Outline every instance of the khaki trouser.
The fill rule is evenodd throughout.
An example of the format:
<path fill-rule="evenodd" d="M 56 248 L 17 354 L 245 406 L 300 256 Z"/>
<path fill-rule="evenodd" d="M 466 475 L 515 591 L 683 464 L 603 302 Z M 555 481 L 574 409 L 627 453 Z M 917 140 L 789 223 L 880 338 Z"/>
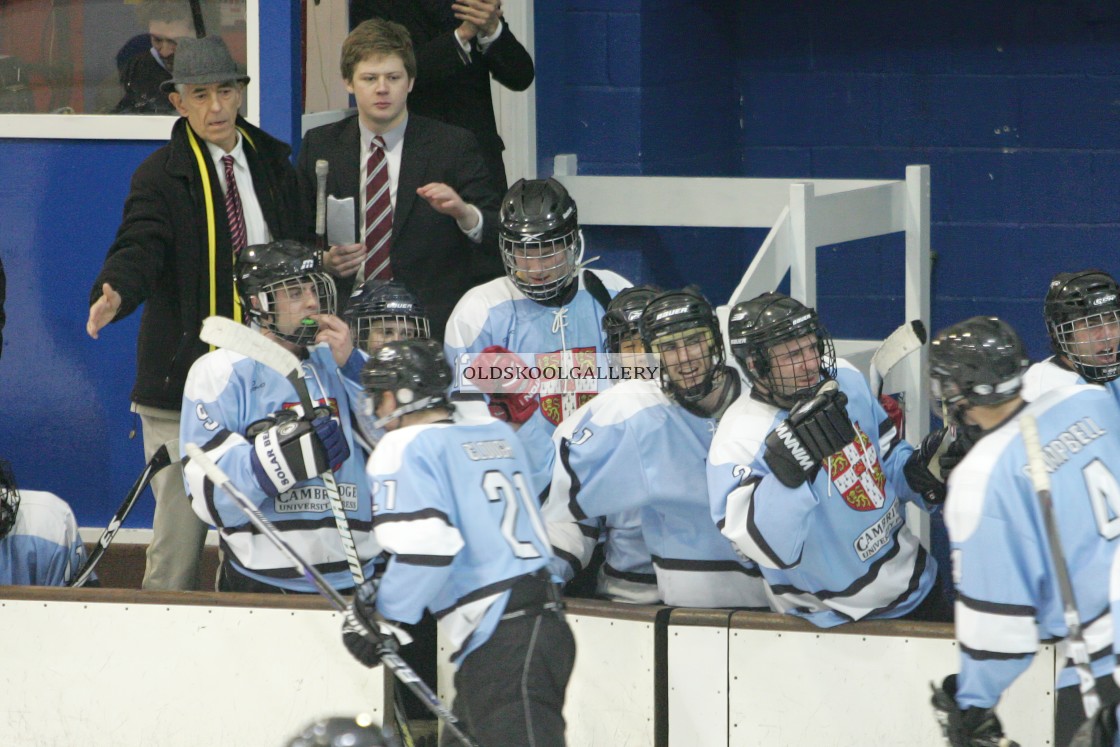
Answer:
<path fill-rule="evenodd" d="M 151 484 L 156 503 L 153 525 L 153 539 L 147 550 L 147 559 L 142 588 L 161 590 L 197 590 L 199 586 L 199 562 L 208 527 L 194 512 L 184 486 L 182 465 L 177 461 L 153 477 Z M 140 415 L 143 434 L 145 460 L 150 460 L 157 449 L 165 443 L 179 439 L 180 412 L 134 404 L 132 410 Z M 178 461 L 178 453 L 171 456 Z"/>

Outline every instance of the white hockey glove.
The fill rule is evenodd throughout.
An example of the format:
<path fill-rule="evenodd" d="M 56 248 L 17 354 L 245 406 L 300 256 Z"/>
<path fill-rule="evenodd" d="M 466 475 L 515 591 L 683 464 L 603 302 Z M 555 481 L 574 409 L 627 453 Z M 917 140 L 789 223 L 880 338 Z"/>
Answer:
<path fill-rule="evenodd" d="M 794 488 L 814 479 L 824 459 L 839 451 L 854 440 L 855 432 L 846 412 L 847 397 L 832 379 L 822 385 L 814 396 L 795 405 L 791 410 L 788 418 L 777 426 L 765 439 L 766 451 L 763 459 L 781 483 L 787 487 Z"/>
<path fill-rule="evenodd" d="M 940 688 L 930 683 L 933 694 L 931 701 L 936 718 L 939 722 L 946 745 L 950 747 L 1020 747 L 1017 743 L 1005 737 L 1000 722 L 993 709 L 985 709 L 974 707 L 961 711 L 955 700 L 956 688 L 956 675 L 948 675 Z"/>

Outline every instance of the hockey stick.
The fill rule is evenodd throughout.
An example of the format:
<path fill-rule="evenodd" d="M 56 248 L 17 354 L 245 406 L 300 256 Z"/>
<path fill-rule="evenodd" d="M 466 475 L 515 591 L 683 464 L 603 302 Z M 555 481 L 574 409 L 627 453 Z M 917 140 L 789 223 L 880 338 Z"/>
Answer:
<path fill-rule="evenodd" d="M 309 565 L 280 535 L 275 527 L 252 501 L 242 492 L 213 460 L 195 444 L 189 442 L 185 448 L 188 458 L 203 469 L 210 481 L 230 495 L 245 513 L 255 528 L 272 543 L 301 574 L 340 612 L 346 613 L 348 609 L 346 601 L 313 566 Z M 459 726 L 459 721 L 403 659 L 389 647 L 387 637 L 367 628 L 368 635 L 378 646 L 377 652 L 380 659 L 399 681 L 407 686 L 452 732 L 461 742 L 469 747 L 478 747 L 477 743 Z"/>
<path fill-rule="evenodd" d="M 1063 607 L 1063 616 L 1068 629 L 1066 639 L 1071 659 L 1078 677 L 1083 707 L 1087 718 L 1092 718 L 1100 708 L 1100 699 L 1095 687 L 1095 678 L 1090 668 L 1088 648 L 1082 633 L 1082 626 L 1053 509 L 1051 486 L 1041 447 L 1037 425 L 1032 415 L 1024 414 L 1019 420 L 1033 486 L 1038 498 L 1054 565 Z"/>
<path fill-rule="evenodd" d="M 308 391 L 301 362 L 293 353 L 256 331 L 225 317 L 211 316 L 204 320 L 200 335 L 201 340 L 209 344 L 228 349 L 252 359 L 283 375 L 293 386 L 299 398 L 306 418 L 313 417 L 314 407 Z M 364 582 L 364 575 L 333 472 L 329 468 L 319 476 L 324 483 L 348 564 L 356 586 Z"/>
<path fill-rule="evenodd" d="M 913 320 L 900 326 L 888 336 L 872 356 L 869 374 L 869 382 L 876 398 L 881 397 L 885 377 L 899 362 L 920 348 L 927 341 L 927 334 L 924 324 L 919 320 Z"/>
<path fill-rule="evenodd" d="M 80 571 L 69 583 L 69 587 L 82 587 L 88 580 L 141 494 L 156 474 L 164 468 L 179 460 L 177 440 L 161 446 L 153 455 L 129 491 L 124 500 L 100 537 Z"/>
<path fill-rule="evenodd" d="M 326 204 L 327 178 L 329 171 L 329 162 L 324 159 L 318 159 L 315 164 L 315 171 L 317 183 L 316 204 L 315 231 L 320 250 L 326 250 L 327 245 L 326 238 Z"/>

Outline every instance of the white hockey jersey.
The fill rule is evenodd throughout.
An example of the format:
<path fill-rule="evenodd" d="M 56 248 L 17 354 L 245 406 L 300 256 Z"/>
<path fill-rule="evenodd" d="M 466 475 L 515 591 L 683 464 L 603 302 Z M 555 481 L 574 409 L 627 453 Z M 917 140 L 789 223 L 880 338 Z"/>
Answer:
<path fill-rule="evenodd" d="M 1058 387 L 1086 383 L 1079 373 L 1058 362 L 1056 356 L 1051 356 L 1042 361 L 1032 364 L 1024 374 L 1019 396 L 1027 402 L 1032 402 L 1042 394 Z"/>

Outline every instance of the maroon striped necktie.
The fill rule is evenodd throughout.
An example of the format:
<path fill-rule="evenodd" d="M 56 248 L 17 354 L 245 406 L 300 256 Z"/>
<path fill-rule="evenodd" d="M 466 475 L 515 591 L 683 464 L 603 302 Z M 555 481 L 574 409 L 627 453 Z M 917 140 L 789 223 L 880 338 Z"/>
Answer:
<path fill-rule="evenodd" d="M 366 179 L 364 187 L 365 226 L 364 241 L 366 252 L 360 281 L 375 278 L 388 280 L 393 277 L 389 256 L 390 252 L 393 216 L 390 194 L 387 159 L 385 153 L 385 141 L 379 136 L 374 136 L 366 168 Z"/>
<path fill-rule="evenodd" d="M 224 168 L 226 183 L 225 204 L 230 231 L 233 249 L 236 257 L 247 245 L 247 231 L 238 190 L 234 174 L 234 159 L 232 155 L 224 155 L 222 159 Z"/>

